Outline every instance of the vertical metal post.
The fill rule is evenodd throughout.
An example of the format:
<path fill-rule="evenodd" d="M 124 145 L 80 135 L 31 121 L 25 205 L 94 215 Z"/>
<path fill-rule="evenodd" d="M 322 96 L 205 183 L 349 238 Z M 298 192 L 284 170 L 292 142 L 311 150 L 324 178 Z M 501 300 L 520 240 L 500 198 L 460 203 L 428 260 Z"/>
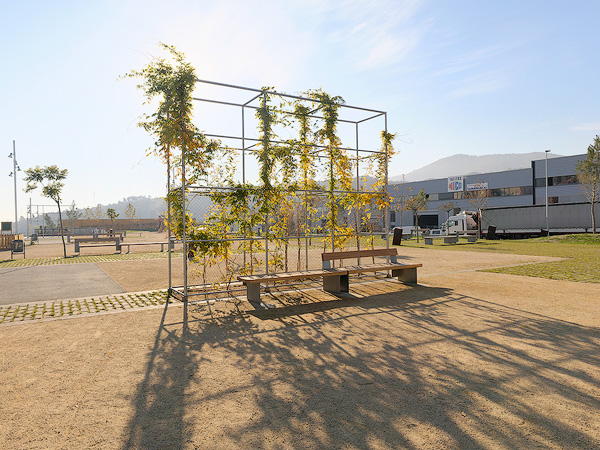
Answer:
<path fill-rule="evenodd" d="M 17 168 L 16 151 L 16 147 L 15 140 L 13 140 L 13 164 L 14 192 L 15 214 L 15 227 L 14 234 L 18 234 L 18 224 L 17 201 Z"/>
<path fill-rule="evenodd" d="M 167 215 L 168 243 L 168 269 L 169 291 L 170 292 L 172 288 L 172 264 L 171 235 L 171 211 L 170 188 L 171 184 L 170 159 L 170 148 L 168 148 L 167 159 Z"/>
<path fill-rule="evenodd" d="M 305 262 L 307 272 L 309 269 L 309 261 L 308 256 L 309 258 L 308 248 L 309 244 L 308 231 L 309 231 L 308 226 L 308 203 L 307 192 L 305 192 L 305 225 L 304 229 L 305 235 Z M 305 189 L 308 187 L 304 185 Z"/>
<path fill-rule="evenodd" d="M 30 198 L 29 211 L 27 225 L 27 231 L 29 236 L 31 236 L 32 232 L 31 234 L 32 218 L 32 200 L 30 196 Z"/>
<path fill-rule="evenodd" d="M 242 168 L 242 185 L 245 187 L 245 148 L 245 109 L 243 105 L 241 109 L 242 141 L 241 139 L 242 145 L 242 162 L 241 160 Z M 247 260 L 246 250 L 244 248 L 243 257 L 243 262 L 245 268 Z M 243 236 L 247 239 L 247 234 Z"/>
<path fill-rule="evenodd" d="M 245 184 L 245 113 L 244 115 L 245 110 L 244 106 L 241 107 L 242 117 L 242 122 L 241 120 L 242 128 L 242 180 L 242 184 Z"/>
<path fill-rule="evenodd" d="M 188 289 L 187 267 L 188 251 L 187 247 L 186 212 L 186 174 L 185 167 L 186 163 L 185 158 L 185 145 L 183 142 L 181 151 L 182 153 L 181 162 L 182 166 L 181 169 L 182 173 L 181 177 L 182 187 L 181 185 L 182 201 L 182 233 L 183 255 L 183 268 L 184 290 L 183 301 L 187 303 Z"/>
<path fill-rule="evenodd" d="M 336 201 L 334 193 L 335 183 L 333 183 L 331 187 L 331 203 L 330 207 L 331 211 L 330 210 L 331 216 L 331 234 L 332 252 L 336 251 L 335 250 L 335 225 L 337 218 L 337 208 L 334 207 L 335 201 Z M 332 175 L 333 173 L 333 160 L 331 156 L 331 151 L 329 152 L 330 158 L 330 169 Z"/>
<path fill-rule="evenodd" d="M 389 206 L 387 202 L 388 188 L 388 167 L 389 157 L 388 152 L 387 137 L 384 141 L 385 149 L 385 181 L 383 189 L 384 189 L 384 200 L 386 201 L 385 205 L 385 212 L 384 227 L 386 243 L 386 248 L 390 249 L 389 248 L 389 223 L 390 219 L 389 214 Z M 387 111 L 384 115 L 385 125 L 385 130 L 386 136 L 388 131 L 387 122 Z"/>
<path fill-rule="evenodd" d="M 268 241 L 269 235 L 269 215 L 267 211 L 265 221 L 265 268 L 266 274 L 269 274 L 269 239 Z M 266 92 L 263 92 L 265 108 L 268 108 L 267 103 L 267 96 Z M 266 148 L 263 142 L 263 147 L 262 151 L 267 153 L 268 157 L 268 150 L 269 144 L 267 141 Z M 268 289 L 268 281 L 266 284 Z M 264 185 L 263 188 L 264 190 Z"/>
<path fill-rule="evenodd" d="M 359 163 L 360 159 L 359 150 L 359 125 L 357 122 L 355 125 L 355 132 L 356 154 L 356 189 L 357 193 L 360 193 L 360 186 Z M 360 241 L 361 237 L 360 232 L 361 232 L 360 221 L 360 217 L 361 211 L 359 208 L 356 214 L 356 223 L 357 237 L 358 241 L 357 250 L 360 250 Z M 356 203 L 360 206 L 360 201 Z M 360 259 L 358 259 L 358 264 L 360 264 Z"/>
<path fill-rule="evenodd" d="M 547 236 L 550 236 L 549 222 L 549 218 L 548 203 L 549 203 L 548 196 L 548 154 L 551 150 L 545 150 L 545 182 L 546 180 L 545 187 L 545 198 L 546 196 L 545 207 L 546 222 L 547 232 Z"/>

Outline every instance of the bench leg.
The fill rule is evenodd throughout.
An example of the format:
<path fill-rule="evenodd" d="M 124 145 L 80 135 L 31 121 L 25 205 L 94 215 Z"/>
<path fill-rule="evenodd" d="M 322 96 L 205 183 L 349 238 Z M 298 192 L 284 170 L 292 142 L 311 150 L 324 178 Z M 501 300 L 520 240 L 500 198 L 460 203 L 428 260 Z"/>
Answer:
<path fill-rule="evenodd" d="M 323 290 L 327 292 L 336 293 L 345 292 L 345 293 L 349 292 L 349 274 L 342 274 L 337 276 L 323 276 Z"/>
<path fill-rule="evenodd" d="M 246 284 L 247 292 L 247 300 L 251 302 L 255 302 L 259 303 L 260 301 L 260 283 L 248 283 Z"/>
<path fill-rule="evenodd" d="M 399 281 L 409 284 L 417 284 L 417 268 L 409 268 L 405 269 L 392 269 L 392 277 L 397 277 Z"/>

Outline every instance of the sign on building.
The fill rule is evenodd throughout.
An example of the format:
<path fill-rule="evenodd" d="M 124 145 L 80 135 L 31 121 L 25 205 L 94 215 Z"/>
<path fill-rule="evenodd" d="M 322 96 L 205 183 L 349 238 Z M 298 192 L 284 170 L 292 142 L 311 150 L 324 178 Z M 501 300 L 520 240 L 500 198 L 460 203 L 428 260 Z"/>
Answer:
<path fill-rule="evenodd" d="M 12 222 L 1 222 L 1 230 L 3 233 L 6 232 L 10 234 L 12 233 Z"/>
<path fill-rule="evenodd" d="M 457 192 L 462 191 L 464 190 L 463 177 L 464 176 L 456 176 L 452 177 L 448 177 L 448 192 Z"/>
<path fill-rule="evenodd" d="M 486 182 L 477 182 L 479 183 L 468 184 L 466 185 L 466 189 L 467 191 L 486 190 L 488 189 L 488 183 Z"/>

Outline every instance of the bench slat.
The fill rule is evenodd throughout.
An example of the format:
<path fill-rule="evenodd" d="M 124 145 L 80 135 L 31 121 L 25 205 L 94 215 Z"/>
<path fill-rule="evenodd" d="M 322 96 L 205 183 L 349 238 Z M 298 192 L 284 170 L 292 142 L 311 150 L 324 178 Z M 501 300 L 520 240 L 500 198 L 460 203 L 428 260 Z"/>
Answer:
<path fill-rule="evenodd" d="M 422 267 L 422 264 L 392 264 L 372 264 L 356 266 L 346 266 L 342 268 L 348 271 L 349 274 L 377 271 L 380 270 L 386 270 L 409 269 Z"/>
<path fill-rule="evenodd" d="M 246 283 L 259 283 L 269 281 L 277 281 L 289 279 L 299 279 L 324 276 L 333 276 L 347 273 L 347 270 L 343 269 L 322 269 L 320 270 L 302 271 L 282 273 L 241 276 L 238 276 L 237 279 Z"/>
<path fill-rule="evenodd" d="M 322 253 L 322 261 L 328 261 L 341 259 L 345 259 L 381 256 L 394 256 L 398 254 L 396 248 L 391 248 L 389 249 L 358 250 L 351 251 L 337 252 L 326 252 Z"/>
<path fill-rule="evenodd" d="M 74 241 L 76 243 L 80 243 L 84 242 L 88 243 L 101 242 L 115 242 L 120 240 L 120 238 L 116 237 L 111 237 L 107 238 L 75 238 Z"/>

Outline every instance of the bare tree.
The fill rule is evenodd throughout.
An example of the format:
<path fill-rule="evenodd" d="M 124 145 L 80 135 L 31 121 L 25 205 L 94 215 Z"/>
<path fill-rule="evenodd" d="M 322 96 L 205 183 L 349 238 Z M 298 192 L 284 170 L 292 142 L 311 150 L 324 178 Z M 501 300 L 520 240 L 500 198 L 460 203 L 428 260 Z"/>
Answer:
<path fill-rule="evenodd" d="M 580 187 L 587 199 L 591 205 L 592 231 L 596 233 L 595 205 L 600 199 L 600 136 L 596 135 L 593 145 L 588 146 L 587 158 L 576 165 L 576 172 Z"/>
<path fill-rule="evenodd" d="M 406 202 L 406 209 L 412 211 L 414 216 L 415 225 L 417 234 L 417 244 L 419 241 L 419 225 L 418 227 L 419 212 L 426 209 L 428 204 L 428 200 L 427 195 L 422 188 L 417 195 L 408 198 Z"/>
<path fill-rule="evenodd" d="M 481 225 L 482 211 L 486 208 L 488 204 L 489 194 L 489 190 L 480 188 L 484 184 L 477 179 L 477 189 L 470 190 L 466 192 L 464 196 L 468 201 L 472 208 L 476 210 L 477 214 L 477 238 L 479 239 L 481 236 Z"/>

